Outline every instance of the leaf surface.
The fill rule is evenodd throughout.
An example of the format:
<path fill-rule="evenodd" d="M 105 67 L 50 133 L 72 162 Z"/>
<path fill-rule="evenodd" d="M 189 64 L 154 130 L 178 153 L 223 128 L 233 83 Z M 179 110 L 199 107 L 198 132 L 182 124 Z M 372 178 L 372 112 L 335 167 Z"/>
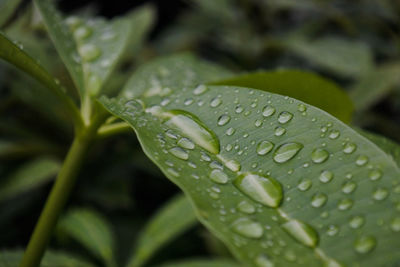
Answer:
<path fill-rule="evenodd" d="M 218 259 L 194 259 L 177 261 L 160 265 L 157 267 L 240 267 L 241 265 L 234 261 L 230 259 L 220 259 L 216 258 Z"/>
<path fill-rule="evenodd" d="M 169 201 L 159 210 L 149 222 L 141 233 L 137 241 L 136 248 L 133 254 L 127 265 L 128 267 L 141 266 L 159 249 L 197 223 L 197 219 L 190 202 L 184 195 L 180 194 Z"/>
<path fill-rule="evenodd" d="M 105 218 L 93 210 L 81 208 L 76 208 L 69 211 L 61 218 L 57 227 L 58 231 L 74 239 L 80 243 L 96 256 L 100 258 L 109 266 L 115 266 L 113 253 L 114 243 L 114 238 L 111 226 Z"/>
<path fill-rule="evenodd" d="M 351 119 L 353 108 L 352 102 L 345 92 L 335 83 L 316 74 L 309 72 L 297 70 L 279 70 L 275 71 L 263 71 L 239 75 L 225 80 L 209 83 L 213 85 L 231 85 L 252 88 L 288 96 L 295 98 L 317 107 L 327 112 L 346 123 L 349 123 Z"/>
<path fill-rule="evenodd" d="M 20 0 L 4 0 L 0 1 L 0 27 L 2 27 L 4 23 L 8 20 L 10 16 L 12 16 L 15 11 L 20 3 L 22 1 Z"/>

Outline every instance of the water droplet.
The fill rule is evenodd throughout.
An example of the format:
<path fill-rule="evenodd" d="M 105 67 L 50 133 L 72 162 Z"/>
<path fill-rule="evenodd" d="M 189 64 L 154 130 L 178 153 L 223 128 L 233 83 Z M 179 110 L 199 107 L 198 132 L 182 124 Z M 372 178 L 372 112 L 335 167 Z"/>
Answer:
<path fill-rule="evenodd" d="M 275 208 L 279 206 L 282 200 L 283 196 L 283 192 L 280 183 L 273 178 L 269 176 L 261 176 L 257 174 L 250 173 L 246 173 L 238 176 L 233 182 L 236 187 L 242 192 L 252 199 L 258 202 L 267 206 Z"/>
<path fill-rule="evenodd" d="M 257 267 L 275 267 L 275 265 L 269 258 L 269 257 L 264 254 L 262 254 L 255 259 L 255 263 Z"/>
<path fill-rule="evenodd" d="M 328 236 L 335 236 L 339 231 L 339 230 L 338 226 L 334 225 L 330 225 L 327 230 L 327 232 L 326 232 Z"/>
<path fill-rule="evenodd" d="M 400 231 L 400 217 L 395 217 L 397 218 L 392 219 L 390 226 L 390 228 L 393 230 L 391 231 L 398 232 Z"/>
<path fill-rule="evenodd" d="M 286 143 L 281 145 L 274 151 L 274 155 L 273 158 L 275 162 L 280 163 L 284 163 L 292 159 L 303 147 L 303 145 L 299 143 L 292 142 L 290 143 Z"/>
<path fill-rule="evenodd" d="M 323 183 L 328 183 L 332 180 L 334 176 L 333 172 L 326 170 L 324 171 L 322 171 L 319 177 L 319 180 Z"/>
<path fill-rule="evenodd" d="M 367 156 L 364 155 L 360 155 L 356 160 L 356 165 L 360 166 L 364 166 L 368 161 L 369 160 Z"/>
<path fill-rule="evenodd" d="M 356 150 L 357 146 L 353 143 L 348 142 L 344 145 L 343 150 L 343 152 L 347 154 L 351 154 L 352 153 Z"/>
<path fill-rule="evenodd" d="M 236 105 L 235 112 L 238 114 L 242 113 L 244 109 L 243 108 L 242 106 L 238 105 L 237 107 Z"/>
<path fill-rule="evenodd" d="M 231 127 L 227 129 L 225 133 L 226 133 L 226 135 L 230 136 L 234 134 L 235 133 L 235 129 Z"/>
<path fill-rule="evenodd" d="M 101 87 L 102 83 L 102 81 L 100 77 L 97 75 L 92 73 L 90 74 L 89 75 L 88 81 L 87 83 L 87 87 L 92 95 L 96 95 L 99 91 Z"/>
<path fill-rule="evenodd" d="M 81 25 L 82 21 L 80 18 L 73 16 L 68 17 L 65 21 L 66 23 L 72 31 L 76 29 L 77 27 Z"/>
<path fill-rule="evenodd" d="M 369 178 L 373 181 L 379 180 L 382 176 L 382 172 L 381 171 L 376 169 L 377 170 L 374 170 L 370 171 L 369 176 Z"/>
<path fill-rule="evenodd" d="M 317 148 L 313 150 L 311 154 L 311 158 L 313 162 L 318 164 L 321 163 L 325 162 L 328 158 L 329 156 L 329 152 L 324 149 L 320 148 Z"/>
<path fill-rule="evenodd" d="M 351 199 L 347 198 L 343 199 L 338 202 L 338 209 L 342 211 L 347 210 L 351 208 L 353 204 L 353 201 Z"/>
<path fill-rule="evenodd" d="M 199 146 L 212 153 L 217 154 L 219 153 L 220 149 L 219 141 L 216 136 L 215 133 L 208 129 L 197 117 L 190 113 L 184 111 L 178 110 L 177 110 L 164 113 L 168 119 L 165 123 L 168 127 L 172 128 L 181 132 L 185 136 Z"/>
<path fill-rule="evenodd" d="M 232 225 L 232 227 L 233 231 L 245 237 L 255 239 L 262 237 L 264 231 L 262 225 L 259 223 L 254 221 L 247 218 L 238 218 Z"/>
<path fill-rule="evenodd" d="M 189 156 L 188 152 L 183 149 L 179 147 L 175 147 L 170 149 L 169 148 L 169 152 L 176 157 L 183 160 L 187 160 L 189 157 Z"/>
<path fill-rule="evenodd" d="M 307 224 L 297 220 L 290 220 L 282 225 L 282 228 L 296 240 L 306 246 L 311 247 L 316 247 L 317 243 L 318 243 L 319 239 L 318 235 L 314 228 Z"/>
<path fill-rule="evenodd" d="M 328 137 L 331 139 L 336 139 L 340 136 L 340 132 L 336 130 L 332 130 L 329 135 Z"/>
<path fill-rule="evenodd" d="M 266 141 L 260 141 L 257 146 L 256 151 L 258 155 L 265 155 L 271 151 L 273 149 L 274 145 L 272 142 Z"/>
<path fill-rule="evenodd" d="M 101 50 L 96 46 L 92 44 L 85 44 L 79 47 L 79 53 L 83 59 L 83 60 L 88 61 L 92 61 L 98 58 L 101 54 Z"/>
<path fill-rule="evenodd" d="M 278 117 L 278 122 L 282 124 L 284 124 L 288 122 L 292 119 L 293 116 L 294 115 L 289 112 L 285 111 L 284 111 L 280 113 Z"/>
<path fill-rule="evenodd" d="M 225 162 L 225 166 L 231 170 L 231 171 L 236 172 L 240 171 L 241 167 L 240 163 L 238 161 L 234 160 L 227 160 L 229 161 Z"/>
<path fill-rule="evenodd" d="M 204 93 L 208 90 L 207 86 L 203 85 L 201 85 L 197 86 L 193 91 L 193 94 L 196 95 L 200 95 Z"/>
<path fill-rule="evenodd" d="M 327 196 L 323 193 L 318 193 L 313 196 L 311 201 L 311 205 L 316 208 L 322 207 L 327 201 L 328 200 Z"/>
<path fill-rule="evenodd" d="M 307 108 L 304 104 L 299 104 L 298 107 L 298 111 L 300 112 L 304 112 L 308 109 Z"/>
<path fill-rule="evenodd" d="M 222 104 L 222 102 L 221 98 L 217 97 L 216 97 L 212 99 L 210 103 L 210 106 L 214 108 L 217 107 Z"/>
<path fill-rule="evenodd" d="M 361 227 L 365 222 L 365 220 L 363 216 L 354 216 L 350 219 L 349 223 L 350 227 L 354 229 L 357 229 Z"/>
<path fill-rule="evenodd" d="M 376 245 L 376 241 L 374 237 L 372 236 L 362 236 L 355 241 L 354 246 L 355 251 L 361 254 L 365 254 L 368 253 L 373 250 Z"/>
<path fill-rule="evenodd" d="M 195 148 L 195 144 L 189 139 L 184 137 L 185 138 L 181 138 L 177 143 L 177 145 L 183 148 L 192 150 L 193 149 Z"/>
<path fill-rule="evenodd" d="M 264 107 L 262 111 L 262 115 L 265 117 L 269 117 L 275 113 L 275 108 L 269 105 L 268 105 Z"/>
<path fill-rule="evenodd" d="M 227 183 L 229 179 L 227 175 L 222 170 L 218 169 L 213 169 L 215 170 L 212 170 L 209 176 L 211 180 L 217 183 L 221 184 L 225 184 Z"/>
<path fill-rule="evenodd" d="M 193 98 L 189 98 L 184 101 L 184 105 L 187 106 L 191 105 L 194 101 L 194 99 Z"/>
<path fill-rule="evenodd" d="M 172 168 L 168 168 L 167 171 L 168 173 L 175 177 L 179 177 L 179 172 Z"/>
<path fill-rule="evenodd" d="M 254 124 L 256 128 L 257 127 L 260 127 L 263 123 L 264 122 L 260 119 L 257 119 Z"/>
<path fill-rule="evenodd" d="M 73 32 L 74 37 L 78 40 L 82 40 L 88 37 L 92 34 L 92 29 L 86 26 L 80 26 Z"/>
<path fill-rule="evenodd" d="M 230 116 L 229 116 L 225 114 L 223 115 L 221 115 L 218 119 L 217 125 L 218 124 L 220 126 L 226 125 L 230 120 L 231 119 Z"/>
<path fill-rule="evenodd" d="M 282 127 L 277 126 L 279 127 L 276 127 L 274 132 L 275 136 L 282 136 L 284 133 L 285 135 L 286 129 Z"/>
<path fill-rule="evenodd" d="M 347 183 L 343 184 L 342 188 L 342 192 L 346 194 L 350 194 L 350 193 L 354 192 L 355 188 L 356 190 L 357 184 L 354 182 L 345 182 Z"/>
<path fill-rule="evenodd" d="M 223 170 L 223 167 L 221 163 L 217 161 L 213 161 L 209 164 L 210 168 L 214 169 L 218 169 Z"/>
<path fill-rule="evenodd" d="M 378 188 L 373 194 L 373 198 L 376 200 L 380 201 L 386 199 L 386 198 L 389 194 L 389 191 L 387 189 L 383 188 Z"/>
<path fill-rule="evenodd" d="M 255 206 L 248 202 L 249 201 L 244 200 L 239 203 L 237 207 L 239 211 L 240 211 L 247 214 L 252 214 L 256 211 Z"/>
<path fill-rule="evenodd" d="M 301 180 L 297 187 L 300 191 L 306 191 L 310 189 L 312 185 L 312 181 L 308 179 L 303 179 L 305 180 Z"/>

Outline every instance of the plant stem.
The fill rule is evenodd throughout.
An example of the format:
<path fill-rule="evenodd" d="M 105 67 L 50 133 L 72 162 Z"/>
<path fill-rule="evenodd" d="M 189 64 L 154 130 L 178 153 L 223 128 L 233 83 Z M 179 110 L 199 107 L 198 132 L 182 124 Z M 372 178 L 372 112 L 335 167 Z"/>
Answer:
<path fill-rule="evenodd" d="M 97 137 L 100 138 L 104 138 L 113 135 L 129 131 L 131 129 L 132 129 L 130 125 L 125 122 L 117 122 L 119 123 L 108 124 L 104 125 L 98 129 L 97 133 Z"/>
<path fill-rule="evenodd" d="M 77 133 L 55 182 L 32 235 L 21 263 L 19 267 L 35 267 L 39 266 L 42 257 L 45 251 L 47 245 L 50 239 L 58 218 L 64 206 L 75 183 L 78 171 L 83 161 L 88 148 L 100 125 L 104 119 L 104 115 L 103 115 L 96 118 L 90 126 Z"/>

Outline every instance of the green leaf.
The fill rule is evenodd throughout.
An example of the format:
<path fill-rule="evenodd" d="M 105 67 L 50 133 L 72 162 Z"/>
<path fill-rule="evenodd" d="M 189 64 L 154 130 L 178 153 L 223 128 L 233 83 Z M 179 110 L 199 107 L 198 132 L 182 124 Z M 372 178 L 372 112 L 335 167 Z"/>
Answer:
<path fill-rule="evenodd" d="M 112 100 L 102 99 L 103 105 L 113 114 L 129 123 L 134 129 L 147 156 L 154 161 L 167 177 L 181 188 L 194 204 L 198 217 L 205 226 L 228 246 L 234 256 L 249 266 L 267 266 L 273 263 L 277 266 L 320 266 L 324 265 L 337 266 L 381 266 L 394 264 L 400 258 L 399 243 L 400 232 L 399 221 L 400 190 L 399 169 L 391 158 L 374 144 L 335 118 L 317 108 L 291 98 L 254 89 L 229 86 L 208 86 L 202 85 L 181 87 L 177 85 L 167 96 L 153 95 L 134 100 L 121 98 Z M 153 79 L 151 75 L 142 76 L 142 84 Z M 187 68 L 180 80 L 185 80 L 190 72 Z M 155 70 L 166 66 L 160 65 Z"/>
<path fill-rule="evenodd" d="M 106 81 L 116 66 L 128 44 L 134 42 L 140 42 L 149 20 L 150 14 L 148 9 L 140 10 L 124 17 L 118 18 L 108 21 L 102 18 L 93 18 L 87 19 L 76 17 L 69 17 L 65 21 L 49 0 L 37 0 L 36 3 L 42 15 L 50 35 L 61 57 L 69 71 L 79 90 L 82 97 L 88 95 L 97 95 Z M 137 29 L 135 24 L 139 24 Z"/>
<path fill-rule="evenodd" d="M 114 239 L 111 225 L 108 222 L 105 217 L 93 210 L 81 208 L 74 208 L 76 209 L 69 210 L 60 220 L 57 227 L 58 231 L 63 234 L 69 236 L 80 243 L 96 256 L 103 260 L 108 266 L 115 266 L 114 255 L 113 257 Z"/>
<path fill-rule="evenodd" d="M 40 186 L 45 183 L 52 179 L 58 172 L 60 168 L 60 163 L 56 160 L 48 158 L 38 158 L 27 163 L 23 165 L 1 182 L 0 191 L 0 202 L 1 202 L 9 198 L 28 191 Z M 0 150 L 3 150 L 9 144 L 1 142 L 0 145 Z"/>
<path fill-rule="evenodd" d="M 54 266 L 61 267 L 94 267 L 95 265 L 79 257 L 70 254 L 65 252 L 51 251 L 46 251 L 46 252 L 41 262 L 40 267 L 56 267 Z M 24 252 L 23 250 L 5 250 L 0 252 L 0 266 L 5 267 L 12 267 L 19 266 L 23 256 Z"/>
<path fill-rule="evenodd" d="M 239 75 L 225 80 L 209 83 L 212 85 L 228 85 L 245 87 L 259 89 L 265 91 L 279 94 L 289 96 L 315 106 L 327 112 L 346 123 L 350 122 L 353 110 L 351 100 L 341 88 L 333 82 L 318 75 L 313 73 L 297 70 L 277 70 L 275 71 L 263 71 Z"/>
<path fill-rule="evenodd" d="M 197 220 L 190 202 L 184 195 L 178 195 L 163 206 L 161 210 L 159 210 L 149 222 L 141 233 L 137 241 L 136 248 L 132 256 L 128 262 L 127 266 L 132 267 L 139 266 L 143 266 L 146 261 L 160 248 L 196 224 Z"/>
<path fill-rule="evenodd" d="M 155 60 L 143 66 L 136 71 L 129 80 L 120 95 L 127 98 L 135 98 L 141 96 L 147 97 L 157 95 L 168 95 L 175 87 L 187 87 L 206 82 L 224 78 L 231 76 L 231 72 L 211 63 L 198 61 L 198 60 L 194 55 L 187 53 L 176 55 L 163 57 Z"/>
<path fill-rule="evenodd" d="M 195 259 L 185 260 L 175 261 L 173 262 L 160 265 L 157 267 L 237 267 L 241 266 L 241 265 L 230 259 L 222 259 L 216 258 L 218 259 Z"/>
<path fill-rule="evenodd" d="M 334 37 L 326 37 L 314 40 L 306 40 L 302 38 L 296 37 L 294 38 L 289 38 L 284 41 L 285 46 L 293 52 L 313 63 L 320 66 L 341 76 L 348 77 L 356 77 L 364 75 L 373 68 L 373 62 L 372 53 L 369 47 L 362 43 L 357 41 L 341 39 Z"/>
<path fill-rule="evenodd" d="M 395 86 L 400 84 L 400 63 L 391 63 L 378 67 L 370 72 L 370 73 L 358 81 L 351 89 L 349 94 L 354 103 L 355 107 L 357 111 L 361 112 L 369 108 L 378 102 L 390 93 L 390 92 Z"/>
<path fill-rule="evenodd" d="M 3 0 L 1 1 L 0 2 L 0 27 L 2 27 L 4 23 L 8 22 L 7 21 L 13 14 L 19 5 L 21 1 L 22 0 Z"/>

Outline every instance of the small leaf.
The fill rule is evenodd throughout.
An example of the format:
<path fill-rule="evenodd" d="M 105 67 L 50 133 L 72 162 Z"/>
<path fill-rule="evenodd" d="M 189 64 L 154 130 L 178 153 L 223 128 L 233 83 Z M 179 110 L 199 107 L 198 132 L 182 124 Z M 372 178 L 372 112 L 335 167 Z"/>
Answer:
<path fill-rule="evenodd" d="M 41 262 L 40 267 L 56 267 L 54 266 L 61 267 L 95 267 L 95 265 L 79 257 L 70 254 L 65 252 L 53 251 L 46 251 L 46 252 Z M 0 252 L 0 266 L 5 267 L 12 267 L 19 266 L 23 256 L 24 252 L 23 250 L 5 250 Z"/>
<path fill-rule="evenodd" d="M 350 122 L 352 114 L 352 102 L 345 92 L 337 85 L 333 82 L 318 75 L 313 73 L 297 70 L 278 70 L 276 71 L 263 71 L 239 75 L 225 80 L 208 83 L 212 85 L 231 85 L 258 89 L 292 97 L 324 110 L 339 119 L 346 123 Z"/>
<path fill-rule="evenodd" d="M 21 1 L 22 0 L 3 0 L 1 1 L 0 2 L 0 27 L 2 27 L 4 23 L 8 22 L 7 21 L 13 14 L 19 5 Z"/>
<path fill-rule="evenodd" d="M 341 39 L 334 37 L 326 37 L 314 40 L 304 40 L 306 39 L 295 37 L 297 38 L 289 38 L 283 42 L 286 47 L 295 53 L 311 62 L 344 77 L 356 77 L 364 75 L 373 68 L 373 64 L 372 53 L 369 47 L 364 44 L 357 41 Z"/>
<path fill-rule="evenodd" d="M 390 92 L 395 86 L 400 84 L 400 63 L 393 63 L 380 66 L 373 70 L 367 75 L 359 80 L 350 90 L 349 94 L 354 103 L 355 107 L 358 112 L 361 112 L 369 108 L 378 102 L 390 93 Z"/>
<path fill-rule="evenodd" d="M 54 177 L 58 172 L 60 168 L 60 163 L 54 159 L 46 158 L 40 158 L 31 161 L 25 164 L 20 167 L 13 173 L 3 181 L 1 182 L 0 191 L 0 202 L 1 202 L 9 198 L 28 191 L 40 186 Z M 0 142 L 0 149 L 2 145 L 8 145 Z"/>
<path fill-rule="evenodd" d="M 136 248 L 132 256 L 128 262 L 127 266 L 131 267 L 144 265 L 147 260 L 159 249 L 197 223 L 197 219 L 190 202 L 184 195 L 178 195 L 163 206 L 161 210 L 158 211 L 145 227 L 137 241 Z"/>
<path fill-rule="evenodd" d="M 169 263 L 161 264 L 163 265 L 158 265 L 158 267 L 238 267 L 243 266 L 230 259 L 222 259 L 216 258 L 218 259 L 196 259 L 184 260 L 176 261 Z"/>
<path fill-rule="evenodd" d="M 60 220 L 57 229 L 62 233 L 71 237 L 80 243 L 92 253 L 103 260 L 108 266 L 115 266 L 113 254 L 114 242 L 114 237 L 112 231 L 111 226 L 105 218 L 93 210 L 80 208 L 76 208 L 67 212 Z"/>

